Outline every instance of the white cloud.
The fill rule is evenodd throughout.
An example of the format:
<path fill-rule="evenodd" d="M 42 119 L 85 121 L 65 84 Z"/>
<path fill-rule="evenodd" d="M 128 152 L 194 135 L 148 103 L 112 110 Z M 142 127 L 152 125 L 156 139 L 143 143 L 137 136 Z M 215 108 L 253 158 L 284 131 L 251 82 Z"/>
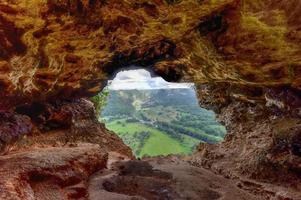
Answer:
<path fill-rule="evenodd" d="M 119 72 L 114 79 L 114 81 L 127 80 L 147 80 L 151 79 L 151 74 L 147 71 L 143 69 L 136 69 L 138 70 L 133 70 L 123 71 Z"/>
<path fill-rule="evenodd" d="M 135 69 L 137 70 L 120 71 L 112 81 L 109 81 L 108 86 L 110 90 L 131 90 L 135 89 L 139 90 L 160 89 L 185 88 L 190 88 L 194 85 L 191 83 L 173 83 L 167 82 L 163 79 L 160 77 L 151 77 L 151 73 L 143 69 Z"/>

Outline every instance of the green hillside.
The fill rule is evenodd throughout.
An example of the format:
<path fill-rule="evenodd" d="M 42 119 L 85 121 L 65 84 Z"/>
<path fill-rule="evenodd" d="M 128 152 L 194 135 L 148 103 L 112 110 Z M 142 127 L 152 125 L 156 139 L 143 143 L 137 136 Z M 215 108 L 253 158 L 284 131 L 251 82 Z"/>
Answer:
<path fill-rule="evenodd" d="M 137 123 L 128 123 L 123 120 L 115 120 L 106 124 L 107 128 L 116 132 L 122 138 L 125 143 L 133 149 L 134 153 L 137 157 L 142 157 L 147 155 L 149 156 L 164 155 L 180 153 L 188 153 L 192 150 L 186 145 L 184 145 L 175 139 L 172 138 L 165 133 L 149 126 L 143 124 Z"/>
<path fill-rule="evenodd" d="M 200 142 L 213 143 L 217 143 L 223 140 L 226 131 L 224 127 L 216 121 L 215 114 L 211 111 L 203 109 L 198 106 L 197 100 L 193 89 L 162 89 L 158 90 L 117 90 L 109 91 L 109 94 L 106 105 L 103 109 L 100 116 L 100 120 L 105 122 L 107 128 L 113 131 L 120 136 L 127 145 L 131 147 L 136 157 L 166 155 L 171 154 L 190 154 Z"/>

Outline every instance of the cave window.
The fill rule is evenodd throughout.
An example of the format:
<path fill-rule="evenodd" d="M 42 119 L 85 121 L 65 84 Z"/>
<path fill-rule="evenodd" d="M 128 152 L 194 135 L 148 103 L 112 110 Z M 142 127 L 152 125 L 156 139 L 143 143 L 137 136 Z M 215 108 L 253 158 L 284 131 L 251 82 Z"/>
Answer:
<path fill-rule="evenodd" d="M 226 128 L 216 121 L 215 112 L 199 107 L 194 85 L 193 83 L 173 83 L 167 82 L 160 77 L 153 76 L 150 72 L 144 69 L 132 68 L 133 69 L 122 70 L 116 74 L 112 80 L 108 81 L 107 87 L 98 95 L 92 98 L 99 114 L 99 120 L 105 124 L 106 128 L 114 132 L 132 149 L 135 156 L 139 158 L 146 156 L 154 156 L 174 154 L 191 154 L 200 143 L 218 143 L 222 141 L 226 133 Z"/>

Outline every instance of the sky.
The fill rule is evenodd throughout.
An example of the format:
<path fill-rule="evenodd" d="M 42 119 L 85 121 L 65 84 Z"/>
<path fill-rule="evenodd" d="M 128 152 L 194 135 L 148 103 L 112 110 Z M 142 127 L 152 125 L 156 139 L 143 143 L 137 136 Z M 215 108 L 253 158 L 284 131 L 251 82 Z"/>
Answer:
<path fill-rule="evenodd" d="M 133 70 L 128 70 L 119 72 L 113 80 L 109 81 L 108 86 L 109 90 L 131 90 L 135 89 L 140 90 L 161 89 L 166 89 L 185 88 L 192 88 L 194 84 L 190 83 L 171 83 L 164 80 L 163 78 L 159 77 L 152 77 L 150 73 L 146 70 L 142 69 L 131 69 Z"/>

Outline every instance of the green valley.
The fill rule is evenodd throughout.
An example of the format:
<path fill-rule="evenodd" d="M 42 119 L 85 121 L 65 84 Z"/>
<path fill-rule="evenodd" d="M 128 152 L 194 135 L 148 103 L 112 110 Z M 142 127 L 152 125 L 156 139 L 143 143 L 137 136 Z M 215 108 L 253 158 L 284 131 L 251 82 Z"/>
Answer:
<path fill-rule="evenodd" d="M 107 98 L 107 102 L 102 111 L 99 119 L 104 122 L 107 128 L 113 131 L 121 137 L 125 144 L 131 147 L 136 157 L 153 156 L 175 154 L 188 154 L 192 153 L 194 149 L 200 142 L 211 143 L 217 143 L 223 140 L 226 130 L 221 124 L 216 121 L 214 113 L 199 107 L 194 90 L 189 88 L 181 89 L 136 90 L 110 90 Z"/>

